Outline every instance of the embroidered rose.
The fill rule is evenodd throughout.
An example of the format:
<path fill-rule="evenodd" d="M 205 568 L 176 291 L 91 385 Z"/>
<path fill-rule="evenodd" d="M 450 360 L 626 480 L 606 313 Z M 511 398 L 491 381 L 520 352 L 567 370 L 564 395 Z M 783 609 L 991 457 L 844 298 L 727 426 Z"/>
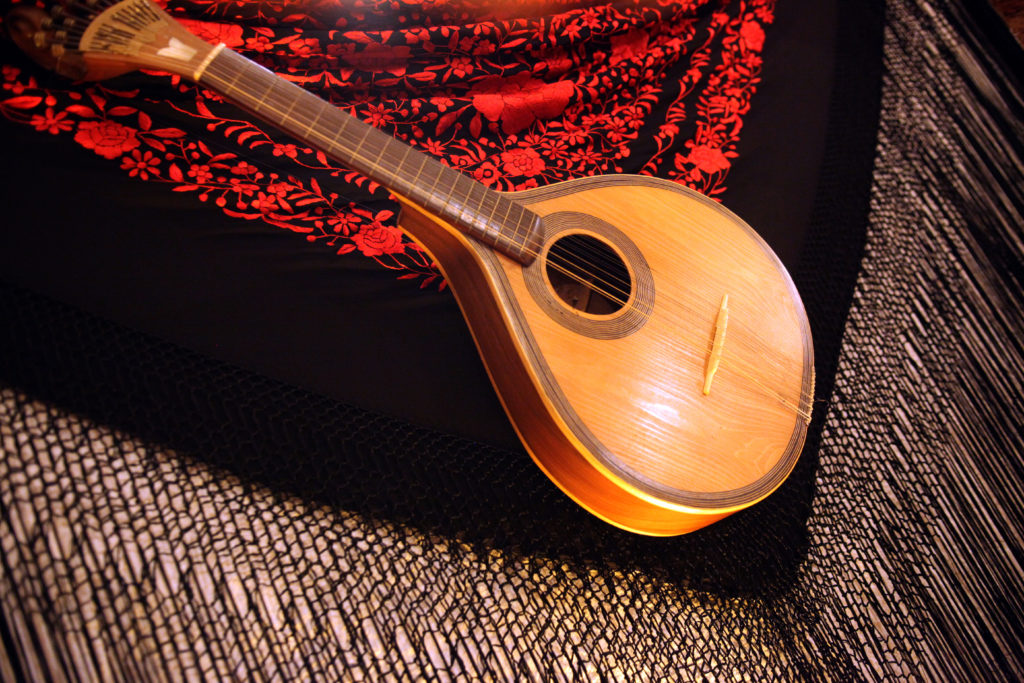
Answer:
<path fill-rule="evenodd" d="M 363 255 L 367 256 L 377 256 L 404 252 L 401 230 L 375 221 L 364 227 L 357 233 L 351 236 L 353 241 Z"/>
<path fill-rule="evenodd" d="M 574 84 L 569 81 L 559 81 L 549 84 L 533 78 L 526 72 L 507 78 L 492 76 L 485 78 L 470 91 L 473 105 L 487 120 L 495 122 L 500 120 L 502 129 L 507 134 L 516 133 L 526 128 L 536 120 L 553 118 L 563 112 L 574 92 Z"/>
<path fill-rule="evenodd" d="M 504 174 L 511 176 L 529 176 L 538 174 L 545 169 L 545 163 L 536 150 L 527 147 L 510 150 L 502 153 L 501 158 Z"/>
<path fill-rule="evenodd" d="M 711 174 L 723 171 L 729 168 L 731 164 L 729 160 L 720 148 L 702 145 L 692 147 L 689 155 L 684 159 L 687 163 L 695 165 L 700 171 L 707 174 Z"/>
<path fill-rule="evenodd" d="M 763 29 L 759 23 L 752 21 L 747 21 L 742 24 L 739 32 L 742 41 L 746 49 L 757 52 L 762 50 L 765 38 L 765 34 Z"/>
<path fill-rule="evenodd" d="M 116 122 L 105 121 L 84 121 L 79 124 L 78 131 L 75 135 L 74 140 L 85 148 L 90 149 L 107 159 L 114 159 L 140 145 L 136 135 L 136 131 Z"/>
<path fill-rule="evenodd" d="M 761 54 L 774 13 L 773 0 L 715 4 L 717 12 L 695 13 L 681 0 L 601 5 L 539 18 L 532 13 L 524 22 L 502 11 L 469 26 L 463 13 L 451 13 L 451 0 L 389 0 L 413 26 L 362 26 L 321 8 L 336 8 L 337 0 L 282 1 L 232 13 L 212 12 L 188 25 L 205 39 L 258 53 L 261 63 L 333 102 L 357 107 L 361 117 L 389 129 L 400 120 L 416 147 L 496 189 L 515 190 L 602 171 L 655 173 L 712 194 L 724 188 L 751 98 L 761 77 Z M 0 64 L 0 115 L 49 134 L 68 132 L 84 146 L 119 164 L 125 177 L 168 182 L 168 189 L 191 193 L 228 213 L 290 229 L 343 254 L 358 250 L 394 269 L 436 278 L 435 266 L 393 228 L 393 220 L 345 205 L 336 194 L 313 183 L 291 185 L 281 179 L 319 169 L 358 196 L 378 193 L 377 186 L 256 122 L 246 128 L 205 106 L 221 99 L 180 86 L 176 76 L 167 83 L 189 105 L 180 109 L 157 93 L 152 107 L 172 107 L 171 120 L 191 116 L 193 125 L 161 129 L 137 109 L 128 93 L 102 89 L 67 91 L 41 88 L 31 75 Z M 203 144 L 223 136 L 257 154 L 246 163 Z M 504 51 L 521 56 L 517 67 L 480 56 Z M 690 61 L 678 70 L 666 71 L 666 62 L 681 55 Z M 642 145 L 631 146 L 641 131 L 649 132 Z M 241 9 L 246 3 L 212 3 Z"/>

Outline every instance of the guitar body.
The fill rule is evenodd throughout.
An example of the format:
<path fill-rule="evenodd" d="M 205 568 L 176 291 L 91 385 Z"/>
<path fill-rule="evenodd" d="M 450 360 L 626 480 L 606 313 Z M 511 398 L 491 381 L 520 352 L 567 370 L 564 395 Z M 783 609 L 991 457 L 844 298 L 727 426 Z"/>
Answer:
<path fill-rule="evenodd" d="M 804 440 L 813 392 L 813 355 L 807 319 L 789 276 L 765 243 L 745 224 L 720 205 L 674 183 L 640 176 L 610 176 L 577 180 L 512 195 L 542 217 L 544 238 L 539 257 L 527 267 L 487 248 L 413 205 L 404 208 L 400 225 L 434 255 L 454 291 L 497 392 L 523 442 L 538 466 L 567 494 L 599 518 L 631 531 L 655 536 L 690 532 L 762 499 L 781 484 L 794 465 Z M 558 295 L 546 264 L 552 245 L 572 234 L 586 235 L 609 246 L 627 267 L 631 292 L 617 311 L 595 314 L 579 310 Z M 704 390 L 725 294 L 729 313 L 720 352 L 720 365 L 706 394 Z"/>
<path fill-rule="evenodd" d="M 626 530 L 653 535 L 673 535 L 697 529 L 760 500 L 777 488 L 794 466 L 805 437 L 813 396 L 813 352 L 807 320 L 793 283 L 772 251 L 748 226 L 720 205 L 675 183 L 639 176 L 610 176 L 577 180 L 519 193 L 498 193 L 350 116 L 221 45 L 211 46 L 193 35 L 149 0 L 64 0 L 49 13 L 24 5 L 9 13 L 7 25 L 17 43 L 43 65 L 75 78 L 101 78 L 138 68 L 166 70 L 210 88 L 247 111 L 391 189 L 404 205 L 400 225 L 433 255 L 450 283 L 503 405 L 532 458 L 559 487 L 591 513 Z"/>

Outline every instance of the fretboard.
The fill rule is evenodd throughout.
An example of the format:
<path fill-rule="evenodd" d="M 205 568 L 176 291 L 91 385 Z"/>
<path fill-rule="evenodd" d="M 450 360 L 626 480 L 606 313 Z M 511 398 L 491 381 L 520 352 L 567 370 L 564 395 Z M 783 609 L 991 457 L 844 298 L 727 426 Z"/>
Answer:
<path fill-rule="evenodd" d="M 538 216 L 506 196 L 483 185 L 337 108 L 234 52 L 224 49 L 209 63 L 199 82 L 219 92 L 231 101 L 297 139 L 364 174 L 406 200 L 414 203 L 475 239 L 525 264 L 535 257 Z"/>

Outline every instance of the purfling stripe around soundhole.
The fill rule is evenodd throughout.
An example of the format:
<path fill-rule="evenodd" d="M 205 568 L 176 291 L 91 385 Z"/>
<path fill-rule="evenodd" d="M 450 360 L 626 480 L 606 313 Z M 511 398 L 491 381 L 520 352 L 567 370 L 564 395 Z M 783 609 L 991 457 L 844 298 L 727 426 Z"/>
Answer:
<path fill-rule="evenodd" d="M 653 309 L 655 294 L 654 281 L 648 265 L 641 252 L 625 234 L 607 222 L 583 213 L 564 211 L 543 216 L 541 224 L 541 238 L 544 245 L 542 256 L 523 269 L 524 279 L 528 290 L 535 301 L 550 317 L 573 332 L 597 339 L 614 339 L 627 336 L 642 327 Z M 574 233 L 589 234 L 601 237 L 617 251 L 627 267 L 632 285 L 630 297 L 622 308 L 614 314 L 599 316 L 583 314 L 562 302 L 550 287 L 544 271 L 548 249 L 561 236 Z"/>

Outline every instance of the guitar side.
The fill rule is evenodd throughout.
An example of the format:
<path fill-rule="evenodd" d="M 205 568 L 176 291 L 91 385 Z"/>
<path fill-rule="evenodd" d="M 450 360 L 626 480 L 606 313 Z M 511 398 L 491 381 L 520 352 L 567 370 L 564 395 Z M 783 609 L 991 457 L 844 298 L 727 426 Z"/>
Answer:
<path fill-rule="evenodd" d="M 673 535 L 692 531 L 757 502 L 780 485 L 795 463 L 804 440 L 813 391 L 813 359 L 806 317 L 789 276 L 755 232 L 719 205 L 673 183 L 637 176 L 607 176 L 571 181 L 511 195 L 546 220 L 549 232 L 539 259 L 526 267 L 477 243 L 418 207 L 406 204 L 399 224 L 434 256 L 451 285 L 497 393 L 532 459 L 564 492 L 595 515 L 622 528 L 649 535 Z M 648 289 L 638 285 L 622 310 L 610 315 L 582 314 L 559 300 L 544 274 L 546 250 L 560 235 L 595 230 L 600 237 L 603 223 L 614 230 L 635 283 L 650 278 Z M 723 294 L 729 294 L 733 321 L 722 345 L 721 365 L 706 395 L 703 391 Z M 598 217 L 594 226 L 573 221 L 580 215 Z"/>

